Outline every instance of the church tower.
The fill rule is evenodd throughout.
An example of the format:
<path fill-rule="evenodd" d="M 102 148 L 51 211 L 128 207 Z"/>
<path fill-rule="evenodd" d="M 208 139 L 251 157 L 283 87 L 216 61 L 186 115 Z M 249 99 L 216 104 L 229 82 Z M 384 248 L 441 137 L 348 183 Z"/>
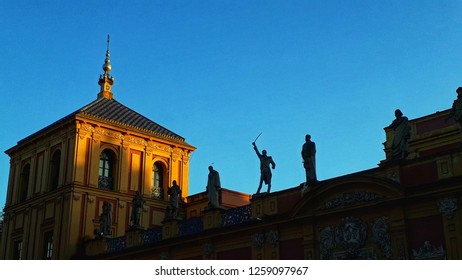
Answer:
<path fill-rule="evenodd" d="M 110 232 L 112 237 L 123 236 L 131 225 L 131 205 L 135 194 L 140 193 L 145 202 L 141 214 L 140 226 L 145 228 L 160 227 L 167 204 L 167 190 L 174 179 L 181 187 L 182 197 L 187 197 L 188 191 L 189 159 L 195 148 L 186 142 L 184 138 L 118 102 L 112 92 L 114 77 L 110 75 L 111 68 L 109 38 L 103 68 L 104 73 L 99 78 L 100 91 L 97 95 L 97 99 L 18 142 L 15 146 L 4 152 L 10 156 L 10 169 L 6 204 L 4 210 L 4 222 L 0 254 L 0 259 L 71 259 L 79 254 L 80 244 L 87 239 L 94 238 L 98 231 L 104 206 L 111 211 Z"/>

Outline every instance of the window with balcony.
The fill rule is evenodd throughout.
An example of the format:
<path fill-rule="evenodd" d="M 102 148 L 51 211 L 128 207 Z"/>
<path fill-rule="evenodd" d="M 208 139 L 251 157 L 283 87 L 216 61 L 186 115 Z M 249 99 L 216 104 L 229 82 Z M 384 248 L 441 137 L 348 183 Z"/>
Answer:
<path fill-rule="evenodd" d="M 114 190 L 114 174 L 115 158 L 114 154 L 111 150 L 105 149 L 100 155 L 99 174 L 99 178 L 98 185 L 99 189 L 112 190 Z"/>
<path fill-rule="evenodd" d="M 163 168 L 161 164 L 157 162 L 153 164 L 152 175 L 152 196 L 155 198 L 162 199 L 163 197 Z"/>

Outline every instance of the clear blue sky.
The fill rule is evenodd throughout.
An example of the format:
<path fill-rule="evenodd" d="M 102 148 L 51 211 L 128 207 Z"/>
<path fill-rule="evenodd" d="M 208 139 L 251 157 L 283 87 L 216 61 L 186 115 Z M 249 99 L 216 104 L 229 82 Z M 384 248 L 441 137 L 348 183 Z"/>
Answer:
<path fill-rule="evenodd" d="M 1 110 L 0 150 L 5 151 L 23 138 L 96 99 L 99 88 L 97 82 L 104 60 L 107 33 L 111 35 L 112 74 L 116 77 L 113 92 L 118 101 L 186 138 L 197 149 L 190 162 L 190 194 L 204 191 L 208 172 L 207 167 L 212 163 L 220 173 L 223 187 L 253 194 L 257 190 L 259 178 L 259 162 L 250 144 L 258 134 L 263 132 L 257 143 L 261 150 L 266 148 L 277 164 L 273 174 L 273 191 L 295 187 L 305 180 L 300 153 L 305 134 L 309 133 L 317 146 L 317 162 L 318 178 L 322 180 L 374 167 L 384 158 L 382 143 L 385 139 L 383 128 L 392 122 L 395 109 L 400 108 L 410 119 L 450 108 L 456 96 L 455 89 L 462 84 L 462 2 L 442 0 L 394 1 L 269 1 L 220 0 L 206 1 L 37 1 L 5 0 L 0 2 L 0 78 Z M 3 153 L 0 157 L 0 204 L 4 205 L 10 159 Z"/>

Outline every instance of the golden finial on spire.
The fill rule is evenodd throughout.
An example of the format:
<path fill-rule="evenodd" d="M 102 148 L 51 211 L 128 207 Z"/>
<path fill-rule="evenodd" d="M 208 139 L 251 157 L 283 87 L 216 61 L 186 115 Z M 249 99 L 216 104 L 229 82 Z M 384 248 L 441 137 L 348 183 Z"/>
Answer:
<path fill-rule="evenodd" d="M 103 66 L 103 71 L 104 69 L 106 75 L 106 73 L 108 74 L 112 67 L 111 68 L 110 61 L 110 52 L 109 48 L 110 42 L 110 35 L 108 35 L 107 42 L 107 46 L 106 55 L 105 64 Z"/>
<path fill-rule="evenodd" d="M 108 35 L 107 40 L 107 46 L 105 62 L 103 65 L 102 69 L 104 70 L 104 74 L 100 76 L 98 83 L 101 87 L 101 89 L 99 93 L 98 94 L 98 98 L 102 98 L 102 97 L 110 99 L 114 98 L 113 97 L 113 95 L 111 91 L 111 88 L 114 83 L 114 79 L 113 77 L 109 75 L 109 73 L 112 68 L 111 64 L 110 63 L 110 52 L 109 48 L 110 44 L 110 35 Z"/>

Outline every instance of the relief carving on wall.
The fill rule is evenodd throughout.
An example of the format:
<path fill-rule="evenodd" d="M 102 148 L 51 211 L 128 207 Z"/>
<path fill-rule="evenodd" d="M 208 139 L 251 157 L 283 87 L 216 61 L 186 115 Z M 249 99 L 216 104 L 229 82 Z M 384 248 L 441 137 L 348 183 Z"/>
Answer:
<path fill-rule="evenodd" d="M 279 235 L 278 231 L 274 230 L 270 230 L 263 233 L 256 233 L 251 236 L 252 245 L 257 249 L 259 250 L 263 248 L 263 246 L 265 243 L 270 245 L 274 247 L 278 245 L 279 241 Z"/>
<path fill-rule="evenodd" d="M 372 224 L 372 240 L 378 245 L 381 250 L 382 254 L 385 258 L 390 258 L 391 256 L 391 241 L 389 225 L 388 218 L 386 217 L 382 217 L 375 219 Z"/>
<path fill-rule="evenodd" d="M 449 198 L 444 198 L 439 200 L 437 203 L 438 207 L 440 212 L 450 219 L 452 219 L 454 216 L 455 211 L 458 210 L 458 201 L 457 197 L 447 197 Z"/>
<path fill-rule="evenodd" d="M 413 251 L 412 255 L 412 259 L 421 260 L 428 259 L 432 259 L 436 260 L 445 258 L 445 251 L 441 245 L 437 247 L 433 245 L 432 245 L 430 241 L 425 241 L 422 247 L 417 250 L 411 250 Z"/>
<path fill-rule="evenodd" d="M 251 236 L 252 244 L 255 248 L 260 249 L 262 248 L 265 241 L 265 237 L 263 233 L 256 233 Z"/>
<path fill-rule="evenodd" d="M 273 246 L 276 246 L 278 244 L 279 240 L 279 236 L 278 232 L 274 230 L 270 230 L 265 233 L 265 239 L 267 243 Z"/>
<path fill-rule="evenodd" d="M 337 208 L 335 207 L 350 205 L 357 202 L 366 202 L 378 200 L 379 200 L 385 197 L 382 195 L 370 192 L 352 192 L 348 193 L 344 193 L 336 196 L 332 199 L 324 202 L 324 205 L 323 205 L 316 210 L 323 210 Z"/>
<path fill-rule="evenodd" d="M 127 136 L 123 137 L 123 139 L 124 142 L 129 142 L 140 145 L 145 146 L 147 145 L 147 142 L 143 139 L 138 138 L 131 136 Z"/>
<path fill-rule="evenodd" d="M 157 144 L 158 143 L 149 142 L 147 145 L 148 147 L 163 151 L 170 153 L 172 152 L 172 148 L 168 146 Z"/>
<path fill-rule="evenodd" d="M 359 219 L 355 217 L 347 217 L 342 220 L 342 224 L 337 228 L 337 232 L 336 236 L 338 244 L 345 250 L 348 256 L 354 257 L 358 255 L 358 251 L 364 244 L 366 239 L 367 233 L 367 227 L 365 223 Z"/>
<path fill-rule="evenodd" d="M 391 242 L 388 218 L 384 217 L 378 218 L 373 221 L 369 229 L 367 223 L 356 217 L 350 217 L 342 218 L 340 225 L 336 226 L 327 226 L 320 229 L 319 234 L 319 241 L 320 259 L 377 259 L 371 248 L 364 248 L 368 237 L 368 230 L 372 231 L 370 241 L 376 244 L 384 258 L 391 258 Z M 337 252 L 333 253 L 336 248 Z"/>
<path fill-rule="evenodd" d="M 113 138 L 119 140 L 123 140 L 124 138 L 122 134 L 118 132 L 116 132 L 109 130 L 103 129 L 99 127 L 97 127 L 96 129 L 95 127 L 94 133 L 105 136 Z"/>

